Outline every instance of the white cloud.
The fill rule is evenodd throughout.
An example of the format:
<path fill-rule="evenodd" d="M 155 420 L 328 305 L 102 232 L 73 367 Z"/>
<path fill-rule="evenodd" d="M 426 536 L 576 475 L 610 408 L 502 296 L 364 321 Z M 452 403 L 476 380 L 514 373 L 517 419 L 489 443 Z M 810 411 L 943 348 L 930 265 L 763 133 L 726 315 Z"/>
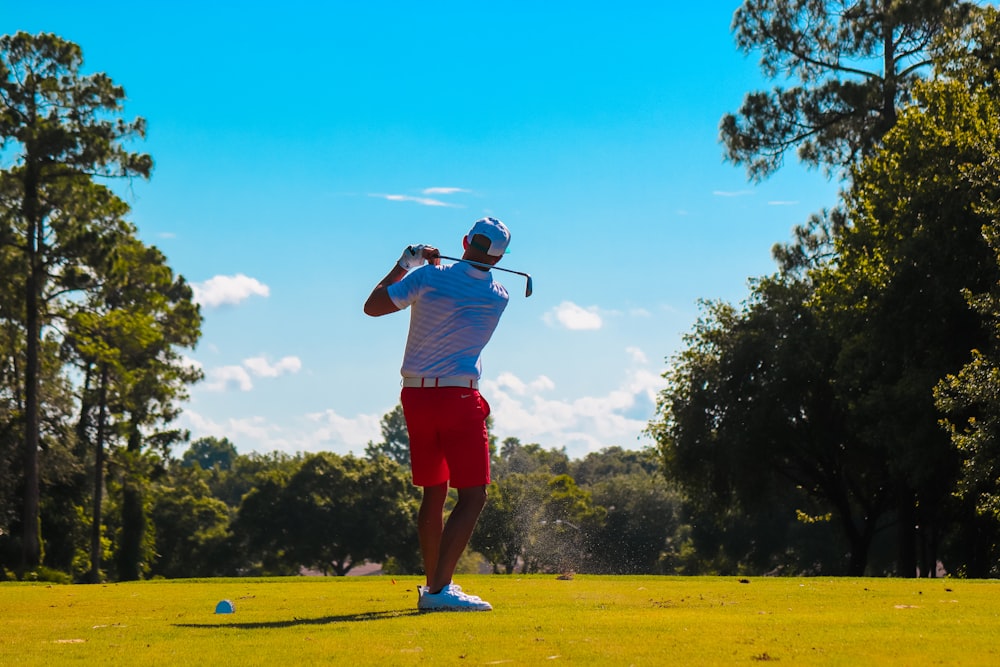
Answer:
<path fill-rule="evenodd" d="M 426 195 L 445 195 L 470 192 L 466 189 L 455 187 L 431 187 L 423 189 L 422 193 Z"/>
<path fill-rule="evenodd" d="M 648 359 L 644 352 L 638 347 L 631 346 L 626 348 L 626 352 L 631 358 L 635 362 L 640 364 L 644 364 L 648 363 Z"/>
<path fill-rule="evenodd" d="M 364 446 L 370 441 L 382 440 L 380 420 L 382 415 L 361 415 L 351 418 L 345 417 L 330 409 L 321 412 L 308 414 L 304 416 L 312 425 L 306 440 L 314 450 L 333 447 L 339 449 L 347 448 L 358 453 L 363 452 Z"/>
<path fill-rule="evenodd" d="M 290 442 L 280 436 L 282 429 L 277 425 L 269 423 L 263 416 L 252 416 L 241 418 L 231 418 L 219 423 L 205 417 L 195 410 L 188 408 L 182 414 L 180 420 L 182 426 L 190 429 L 192 441 L 205 437 L 227 438 L 236 445 L 239 451 L 257 451 L 261 452 L 282 451 L 289 453 L 296 453 Z M 250 447 L 240 445 L 250 443 Z"/>
<path fill-rule="evenodd" d="M 800 204 L 798 201 L 788 200 L 773 200 L 768 202 L 768 206 L 792 206 Z"/>
<path fill-rule="evenodd" d="M 204 282 L 192 284 L 194 295 L 194 300 L 205 307 L 216 307 L 224 304 L 235 305 L 254 295 L 268 297 L 270 291 L 268 286 L 255 279 L 242 274 L 231 276 L 218 275 Z"/>
<path fill-rule="evenodd" d="M 371 197 L 381 198 L 389 201 L 408 202 L 413 202 L 424 206 L 456 208 L 463 208 L 459 205 L 450 203 L 437 199 L 429 197 L 418 197 L 409 195 L 393 194 L 370 194 Z"/>
<path fill-rule="evenodd" d="M 553 399 L 543 395 L 555 389 L 555 385 L 549 378 L 542 376 L 532 381 L 526 382 L 509 373 L 503 373 L 494 381 L 484 381 L 483 390 L 493 409 L 494 431 L 500 440 L 513 436 L 525 443 L 537 443 L 547 449 L 565 447 L 570 458 L 581 458 L 590 452 L 617 445 L 627 448 L 639 448 L 652 443 L 643 432 L 654 415 L 656 398 L 666 383 L 659 374 L 648 368 L 640 368 L 625 373 L 618 386 L 602 396 L 587 396 L 570 399 Z"/>
<path fill-rule="evenodd" d="M 214 368 L 206 372 L 206 383 L 202 386 L 206 391 L 219 392 L 235 389 L 246 392 L 254 388 L 251 374 L 256 377 L 273 378 L 288 373 L 297 373 L 302 367 L 300 359 L 294 356 L 285 356 L 273 365 L 264 356 L 247 358 L 239 365 L 228 365 Z M 195 368 L 201 368 L 201 364 L 195 360 L 185 360 Z"/>
<path fill-rule="evenodd" d="M 286 373 L 296 373 L 301 369 L 302 365 L 300 359 L 294 356 L 285 356 L 272 366 L 265 357 L 262 356 L 245 359 L 242 365 L 257 377 L 277 377 Z"/>
<path fill-rule="evenodd" d="M 186 425 L 196 432 L 192 434 L 192 439 L 209 436 L 220 437 L 224 437 L 219 425 L 189 407 L 182 412 L 180 419 Z"/>
<path fill-rule="evenodd" d="M 206 382 L 204 386 L 204 390 L 216 392 L 225 391 L 232 388 L 236 388 L 242 391 L 249 391 L 253 388 L 253 384 L 249 374 L 243 366 L 231 365 L 214 368 L 208 371 L 206 375 Z"/>
<path fill-rule="evenodd" d="M 651 404 L 655 404 L 658 395 L 666 385 L 666 381 L 663 377 L 663 369 L 656 372 L 648 368 L 644 368 L 633 371 L 627 378 L 624 387 L 631 394 L 637 396 L 641 396 L 648 400 Z"/>
<path fill-rule="evenodd" d="M 232 438 L 238 440 L 242 437 L 260 441 L 261 440 L 270 441 L 273 443 L 271 449 L 285 449 L 279 444 L 274 442 L 274 435 L 280 431 L 280 427 L 268 423 L 265 417 L 255 416 L 239 419 L 231 419 L 227 420 L 227 430 L 232 433 Z"/>
<path fill-rule="evenodd" d="M 727 191 L 715 190 L 712 195 L 723 197 L 738 197 L 752 195 L 754 191 L 750 190 L 732 191 Z"/>
<path fill-rule="evenodd" d="M 593 330 L 600 329 L 604 324 L 596 306 L 585 308 L 568 301 L 564 301 L 549 312 L 544 315 L 545 322 L 550 325 L 558 325 L 570 330 Z"/>
<path fill-rule="evenodd" d="M 549 390 L 554 389 L 555 385 L 547 376 L 541 375 L 529 384 L 527 384 L 510 372 L 502 372 L 496 381 L 499 386 L 509 389 L 514 393 L 518 395 L 524 395 L 529 392 L 536 393 Z"/>
<path fill-rule="evenodd" d="M 329 451 L 344 454 L 352 453 L 361 456 L 368 441 L 377 441 L 381 439 L 380 415 L 359 415 L 353 418 L 344 417 L 331 410 L 294 417 L 286 424 L 278 424 L 260 416 L 251 416 L 227 419 L 222 422 L 211 421 L 189 406 L 182 414 L 180 421 L 183 427 L 190 429 L 192 441 L 204 437 L 229 438 L 240 452 L 256 451 L 261 452 L 281 451 L 290 454 Z"/>

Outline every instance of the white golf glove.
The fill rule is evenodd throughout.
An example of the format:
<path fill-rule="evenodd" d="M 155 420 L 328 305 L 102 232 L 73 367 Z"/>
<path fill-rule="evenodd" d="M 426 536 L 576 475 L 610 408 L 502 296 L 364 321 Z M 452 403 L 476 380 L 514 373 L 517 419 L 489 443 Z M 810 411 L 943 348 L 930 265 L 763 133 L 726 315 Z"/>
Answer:
<path fill-rule="evenodd" d="M 421 266 L 425 263 L 424 250 L 427 246 L 423 244 L 409 245 L 403 252 L 397 264 L 405 270 L 410 270 Z"/>

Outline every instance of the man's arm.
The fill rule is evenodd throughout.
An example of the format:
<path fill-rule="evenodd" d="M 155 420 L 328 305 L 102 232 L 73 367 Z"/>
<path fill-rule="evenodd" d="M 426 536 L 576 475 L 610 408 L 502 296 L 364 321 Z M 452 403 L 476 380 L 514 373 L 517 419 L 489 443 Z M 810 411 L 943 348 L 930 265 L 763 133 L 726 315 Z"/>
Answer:
<path fill-rule="evenodd" d="M 411 245 L 406 248 L 398 262 L 375 287 L 368 298 L 364 306 L 364 311 L 367 315 L 376 317 L 400 311 L 388 294 L 388 286 L 402 280 L 409 270 L 423 265 L 426 260 L 436 265 L 440 263 L 439 252 L 435 247 L 424 245 Z"/>
<path fill-rule="evenodd" d="M 397 264 L 390 271 L 374 288 L 364 305 L 364 311 L 367 315 L 377 317 L 399 311 L 399 309 L 388 295 L 388 286 L 397 282 L 403 278 L 406 274 L 408 270 L 402 268 Z"/>

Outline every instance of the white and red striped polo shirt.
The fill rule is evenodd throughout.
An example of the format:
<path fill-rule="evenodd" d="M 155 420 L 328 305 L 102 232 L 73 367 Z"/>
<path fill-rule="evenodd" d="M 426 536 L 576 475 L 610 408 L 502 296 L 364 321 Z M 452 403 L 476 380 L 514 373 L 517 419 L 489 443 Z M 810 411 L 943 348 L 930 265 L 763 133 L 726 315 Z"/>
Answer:
<path fill-rule="evenodd" d="M 388 295 L 399 309 L 411 307 L 409 330 L 400 374 L 406 377 L 442 377 L 478 380 L 481 374 L 480 353 L 490 339 L 509 300 L 508 291 L 491 274 L 463 262 L 446 266 L 425 265 L 412 271 L 400 281 L 388 286 Z"/>

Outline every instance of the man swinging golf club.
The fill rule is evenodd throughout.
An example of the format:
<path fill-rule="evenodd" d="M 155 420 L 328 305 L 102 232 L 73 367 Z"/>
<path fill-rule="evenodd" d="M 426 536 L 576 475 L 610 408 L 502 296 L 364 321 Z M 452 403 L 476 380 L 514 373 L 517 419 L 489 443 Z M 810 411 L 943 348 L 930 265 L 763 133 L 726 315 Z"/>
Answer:
<path fill-rule="evenodd" d="M 365 314 L 379 317 L 412 306 L 408 335 L 403 360 L 401 401 L 409 435 L 413 483 L 424 488 L 418 519 L 418 532 L 427 585 L 418 589 L 418 609 L 430 611 L 492 611 L 491 604 L 465 592 L 451 581 L 458 561 L 468 543 L 487 498 L 487 486 L 490 482 L 489 447 L 486 420 L 491 408 L 478 391 L 481 368 L 480 354 L 492 335 L 509 300 L 508 291 L 494 279 L 490 269 L 502 257 L 510 240 L 510 230 L 499 220 L 489 217 L 478 220 L 463 240 L 464 252 L 461 263 L 441 267 L 439 250 L 425 245 L 409 245 L 391 271 L 378 283 L 364 305 Z M 449 486 L 457 489 L 458 501 L 445 524 L 442 517 Z"/>

